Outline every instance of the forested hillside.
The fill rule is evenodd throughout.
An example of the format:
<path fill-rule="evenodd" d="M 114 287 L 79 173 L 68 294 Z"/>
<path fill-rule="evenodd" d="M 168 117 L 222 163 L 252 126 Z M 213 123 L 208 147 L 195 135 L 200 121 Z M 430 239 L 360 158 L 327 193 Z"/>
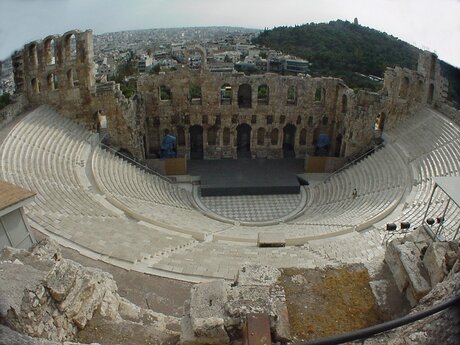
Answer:
<path fill-rule="evenodd" d="M 377 90 L 381 88 L 381 84 L 372 81 L 359 75 L 360 74 L 382 77 L 386 67 L 400 66 L 415 69 L 418 59 L 419 49 L 405 42 L 385 33 L 346 21 L 337 20 L 332 22 L 315 24 L 315 23 L 292 27 L 279 27 L 261 32 L 259 36 L 254 39 L 254 43 L 261 45 L 306 59 L 312 63 L 311 72 L 312 76 L 332 76 L 342 78 L 350 87 Z M 451 99 L 455 99 L 460 105 L 460 83 L 459 79 L 460 71 L 443 62 L 442 68 L 452 85 L 449 95 Z"/>

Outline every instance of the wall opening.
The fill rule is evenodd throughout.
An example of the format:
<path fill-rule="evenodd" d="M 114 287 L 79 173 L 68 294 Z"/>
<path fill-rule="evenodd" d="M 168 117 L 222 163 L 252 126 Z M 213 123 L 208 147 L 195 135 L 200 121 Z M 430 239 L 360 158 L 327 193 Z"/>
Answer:
<path fill-rule="evenodd" d="M 237 157 L 240 158 L 251 158 L 251 128 L 248 124 L 244 123 L 239 125 L 238 125 L 236 129 L 237 131 Z"/>
<path fill-rule="evenodd" d="M 346 113 L 347 111 L 347 107 L 348 99 L 346 95 L 344 95 L 346 94 L 342 95 L 342 113 Z"/>
<path fill-rule="evenodd" d="M 180 146 L 185 146 L 186 144 L 185 131 L 183 127 L 179 126 L 178 128 L 177 126 L 177 145 Z"/>
<path fill-rule="evenodd" d="M 405 100 L 408 96 L 409 88 L 409 78 L 405 76 L 405 77 L 402 78 L 401 81 L 399 92 L 399 97 L 401 98 L 405 98 Z"/>
<path fill-rule="evenodd" d="M 65 56 L 66 60 L 70 61 L 74 61 L 76 60 L 77 50 L 77 43 L 76 38 L 74 34 L 69 34 L 64 38 Z"/>
<path fill-rule="evenodd" d="M 252 104 L 252 90 L 250 85 L 248 84 L 243 84 L 239 86 L 238 93 L 238 104 L 240 108 L 251 108 Z"/>
<path fill-rule="evenodd" d="M 223 145 L 225 146 L 229 146 L 230 144 L 230 129 L 227 127 L 226 126 L 223 130 Z"/>
<path fill-rule="evenodd" d="M 335 155 L 336 157 L 340 157 L 341 151 L 342 141 L 343 137 L 342 134 L 338 134 L 340 135 L 337 135 L 336 140 L 335 151 Z"/>
<path fill-rule="evenodd" d="M 257 132 L 257 145 L 262 146 L 264 145 L 265 141 L 265 128 L 261 127 L 260 127 Z"/>
<path fill-rule="evenodd" d="M 195 125 L 190 127 L 190 158 L 193 159 L 203 159 L 204 154 L 203 145 L 203 127 L 199 125 Z"/>
<path fill-rule="evenodd" d="M 299 139 L 299 145 L 303 146 L 306 145 L 307 140 L 306 139 L 307 135 L 307 131 L 304 127 L 300 132 Z"/>
<path fill-rule="evenodd" d="M 201 87 L 197 85 L 192 84 L 189 89 L 189 97 L 192 104 L 201 104 L 202 98 L 202 94 Z"/>
<path fill-rule="evenodd" d="M 288 87 L 287 94 L 287 104 L 295 105 L 297 102 L 297 88 L 293 85 L 292 85 Z"/>
<path fill-rule="evenodd" d="M 432 104 L 433 103 L 434 95 L 434 85 L 432 82 L 429 86 L 427 102 L 428 104 Z"/>
<path fill-rule="evenodd" d="M 278 143 L 279 130 L 276 128 L 274 128 L 271 132 L 271 145 L 277 145 Z"/>
<path fill-rule="evenodd" d="M 257 101 L 258 99 L 258 104 L 267 105 L 269 104 L 269 89 L 267 85 L 265 84 L 258 86 L 258 94 Z"/>
<path fill-rule="evenodd" d="M 58 89 L 58 76 L 52 73 L 47 76 L 47 82 L 48 90 L 52 90 L 51 91 Z"/>
<path fill-rule="evenodd" d="M 29 58 L 29 63 L 33 66 L 37 66 L 38 64 L 37 46 L 35 43 L 30 45 L 28 50 Z"/>
<path fill-rule="evenodd" d="M 37 78 L 33 78 L 31 81 L 31 85 L 32 91 L 34 94 L 39 94 L 40 92 L 40 83 L 38 79 Z"/>
<path fill-rule="evenodd" d="M 160 85 L 159 92 L 159 96 L 161 101 L 170 101 L 172 98 L 172 96 L 170 88 L 164 85 Z"/>
<path fill-rule="evenodd" d="M 46 64 L 48 65 L 52 65 L 56 63 L 56 44 L 54 39 L 50 38 L 44 42 L 45 58 Z"/>
<path fill-rule="evenodd" d="M 221 86 L 220 91 L 220 104 L 223 105 L 231 105 L 232 101 L 232 87 L 229 85 L 231 84 L 225 84 Z"/>
<path fill-rule="evenodd" d="M 208 145 L 215 145 L 219 144 L 217 142 L 218 135 L 217 137 L 218 128 L 215 126 L 211 126 L 210 128 L 209 126 L 207 133 L 207 137 Z"/>
<path fill-rule="evenodd" d="M 287 124 L 283 129 L 283 147 L 282 145 L 283 153 L 283 157 L 286 158 L 295 158 L 295 153 L 294 149 L 295 145 L 295 138 L 296 126 L 295 126 L 291 124 Z"/>

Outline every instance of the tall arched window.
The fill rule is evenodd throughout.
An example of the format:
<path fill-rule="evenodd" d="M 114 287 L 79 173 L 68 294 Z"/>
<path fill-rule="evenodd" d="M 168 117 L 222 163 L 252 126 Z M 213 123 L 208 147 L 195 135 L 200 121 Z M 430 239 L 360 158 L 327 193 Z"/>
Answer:
<path fill-rule="evenodd" d="M 52 38 L 48 38 L 44 43 L 44 48 L 45 60 L 47 65 L 52 65 L 56 63 L 56 44 L 54 39 Z"/>
<path fill-rule="evenodd" d="M 290 85 L 288 88 L 287 93 L 287 104 L 296 104 L 297 102 L 297 89 L 294 85 Z"/>
<path fill-rule="evenodd" d="M 306 145 L 306 139 L 307 131 L 304 127 L 300 132 L 299 139 L 299 145 Z"/>
<path fill-rule="evenodd" d="M 269 104 L 269 89 L 267 85 L 265 84 L 263 84 L 258 87 L 258 94 L 257 96 L 258 104 Z"/>
<path fill-rule="evenodd" d="M 265 141 L 265 128 L 261 127 L 260 127 L 257 132 L 257 145 L 261 146 L 264 145 Z"/>
<path fill-rule="evenodd" d="M 65 36 L 64 42 L 65 52 L 65 56 L 66 60 L 71 61 L 76 60 L 77 52 L 77 43 L 75 35 L 72 33 Z"/>
<path fill-rule="evenodd" d="M 223 145 L 226 146 L 230 145 L 230 129 L 226 127 L 223 130 Z"/>
<path fill-rule="evenodd" d="M 250 85 L 248 84 L 243 84 L 239 86 L 238 93 L 238 104 L 240 108 L 251 108 L 252 104 L 252 90 Z"/>
<path fill-rule="evenodd" d="M 276 145 L 278 144 L 279 130 L 276 128 L 274 128 L 271 133 L 271 145 Z"/>
<path fill-rule="evenodd" d="M 217 127 L 213 126 L 209 128 L 208 129 L 207 139 L 208 141 L 208 145 L 217 145 Z"/>
<path fill-rule="evenodd" d="M 232 102 L 232 88 L 230 84 L 225 84 L 221 86 L 220 91 L 220 104 L 223 105 L 230 105 Z"/>
<path fill-rule="evenodd" d="M 178 146 L 185 146 L 186 142 L 185 135 L 185 131 L 183 127 L 177 127 L 177 142 Z"/>

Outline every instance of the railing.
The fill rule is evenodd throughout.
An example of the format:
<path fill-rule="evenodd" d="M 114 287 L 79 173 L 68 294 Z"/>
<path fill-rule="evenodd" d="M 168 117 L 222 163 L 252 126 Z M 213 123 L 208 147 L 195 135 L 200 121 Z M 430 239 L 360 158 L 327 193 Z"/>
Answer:
<path fill-rule="evenodd" d="M 380 148 L 384 146 L 384 144 L 382 143 L 368 150 L 364 153 L 355 158 L 350 162 L 338 169 L 326 176 L 326 178 L 322 181 L 324 182 L 336 174 L 357 163 L 358 161 L 376 151 Z"/>
<path fill-rule="evenodd" d="M 460 294 L 446 301 L 438 304 L 426 310 L 416 313 L 404 316 L 398 319 L 393 320 L 359 330 L 335 336 L 309 341 L 292 344 L 293 345 L 335 345 L 357 340 L 366 339 L 383 332 L 389 331 L 425 318 L 448 308 L 455 306 L 460 309 Z"/>
<path fill-rule="evenodd" d="M 109 146 L 101 142 L 105 139 L 106 135 L 103 136 L 103 137 L 98 140 L 98 146 L 99 146 L 110 151 L 116 155 L 120 156 L 141 169 L 150 173 L 160 178 L 169 183 L 174 184 L 175 182 L 169 178 L 152 169 L 147 166 L 140 163 L 133 159 L 128 156 L 121 153 Z"/>

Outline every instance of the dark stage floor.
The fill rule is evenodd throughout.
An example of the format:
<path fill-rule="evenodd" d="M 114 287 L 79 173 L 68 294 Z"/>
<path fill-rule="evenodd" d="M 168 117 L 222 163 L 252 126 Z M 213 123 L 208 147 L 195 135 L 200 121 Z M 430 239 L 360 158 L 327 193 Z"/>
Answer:
<path fill-rule="evenodd" d="M 296 174 L 304 172 L 304 159 L 227 159 L 223 160 L 192 160 L 188 161 L 188 175 L 201 176 L 201 196 L 242 195 L 275 194 L 292 194 L 299 193 L 300 187 Z"/>

